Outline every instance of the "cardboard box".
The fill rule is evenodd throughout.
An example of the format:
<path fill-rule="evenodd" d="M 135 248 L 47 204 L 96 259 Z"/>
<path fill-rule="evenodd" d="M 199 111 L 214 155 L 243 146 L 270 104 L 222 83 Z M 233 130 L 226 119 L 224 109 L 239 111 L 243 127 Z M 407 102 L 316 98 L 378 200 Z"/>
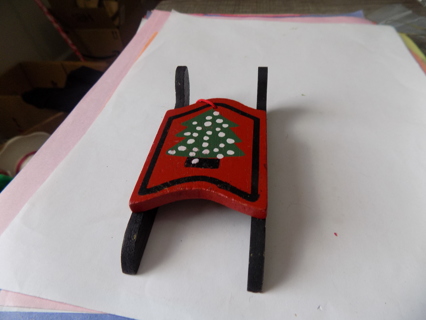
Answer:
<path fill-rule="evenodd" d="M 114 59 L 119 55 L 124 48 L 123 40 L 117 28 L 109 28 L 107 29 L 75 29 L 68 34 L 70 38 L 82 54 L 86 59 L 103 60 Z"/>
<path fill-rule="evenodd" d="M 78 1 L 74 0 L 49 0 L 51 7 L 52 14 L 56 17 L 69 37 L 85 58 L 97 60 L 104 60 L 118 56 L 134 35 L 138 28 L 144 12 L 140 0 L 119 0 L 116 2 L 104 0 L 99 2 L 99 7 L 96 8 L 78 7 Z"/>
<path fill-rule="evenodd" d="M 132 14 L 132 12 L 142 7 L 140 0 L 99 0 L 97 7 L 83 5 L 86 3 L 79 4 L 79 1 L 73 0 L 49 0 L 52 13 L 56 16 L 63 26 L 75 29 L 79 29 L 83 28 L 87 29 L 108 28 L 118 27 L 124 24 L 127 17 Z M 116 19 L 118 17 L 121 19 Z"/>
<path fill-rule="evenodd" d="M 39 109 L 24 102 L 20 95 L 24 92 L 36 87 L 52 88 L 57 87 L 64 87 L 67 76 L 70 72 L 82 66 L 86 66 L 101 71 L 105 71 L 108 67 L 107 63 L 95 62 L 22 62 L 6 72 L 5 74 L 0 77 L 0 143 L 5 140 L 28 131 L 50 119 L 54 119 L 57 122 L 59 118 L 57 110 Z M 52 127 L 51 124 L 48 124 L 50 132 Z"/>

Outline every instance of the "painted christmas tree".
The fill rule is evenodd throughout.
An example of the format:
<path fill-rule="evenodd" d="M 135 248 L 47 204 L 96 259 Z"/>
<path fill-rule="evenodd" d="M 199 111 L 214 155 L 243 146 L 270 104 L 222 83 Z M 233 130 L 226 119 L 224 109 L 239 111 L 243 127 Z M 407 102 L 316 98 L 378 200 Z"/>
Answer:
<path fill-rule="evenodd" d="M 230 128 L 239 126 L 222 116 L 217 110 L 211 109 L 181 124 L 188 127 L 175 136 L 186 138 L 167 151 L 168 155 L 187 157 L 185 166 L 207 168 L 218 168 L 221 158 L 228 157 L 242 156 L 245 154 L 234 143 L 242 142 L 235 133 Z"/>

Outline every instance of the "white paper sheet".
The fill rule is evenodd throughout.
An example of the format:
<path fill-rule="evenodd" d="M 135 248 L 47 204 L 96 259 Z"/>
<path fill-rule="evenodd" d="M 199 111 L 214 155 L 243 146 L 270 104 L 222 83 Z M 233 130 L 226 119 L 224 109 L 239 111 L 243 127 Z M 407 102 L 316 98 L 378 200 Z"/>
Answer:
<path fill-rule="evenodd" d="M 174 14 L 129 73 L 99 117 L 79 143 L 29 202 L 0 238 L 0 287 L 119 315 L 142 319 L 281 319 L 297 317 L 311 319 L 421 319 L 426 311 L 424 304 L 426 252 L 426 171 L 426 79 L 392 28 L 354 25 L 324 25 L 255 21 L 224 21 Z M 162 208 L 157 216 L 138 276 L 122 275 L 120 267 L 121 242 L 129 216 L 128 199 L 165 111 L 174 107 L 174 72 L 177 65 L 188 65 L 191 85 L 191 103 L 201 98 L 227 97 L 255 107 L 258 66 L 269 66 L 268 103 L 269 208 L 265 270 L 265 294 L 246 293 L 249 230 L 249 217 L 207 201 L 184 201 Z"/>

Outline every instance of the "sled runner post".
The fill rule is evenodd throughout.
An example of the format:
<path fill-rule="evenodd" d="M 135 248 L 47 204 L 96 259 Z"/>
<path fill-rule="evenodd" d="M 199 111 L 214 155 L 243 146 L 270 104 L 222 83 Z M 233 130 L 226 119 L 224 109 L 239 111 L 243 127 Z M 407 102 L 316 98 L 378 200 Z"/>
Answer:
<path fill-rule="evenodd" d="M 176 70 L 175 79 L 175 84 L 176 100 L 175 109 L 181 108 L 185 106 L 189 105 L 190 91 L 189 77 L 188 70 L 186 66 L 178 66 Z"/>
<path fill-rule="evenodd" d="M 155 220 L 158 208 L 153 209 L 145 212 L 132 212 L 131 216 L 126 229 L 123 241 L 121 255 L 121 265 L 123 273 L 133 275 L 137 273 Z M 175 79 L 176 102 L 175 109 L 184 107 L 189 104 L 189 78 L 187 66 L 178 66 L 176 70 Z"/>
<path fill-rule="evenodd" d="M 157 213 L 157 208 L 146 212 L 132 213 L 126 229 L 123 241 L 121 256 L 121 265 L 123 273 L 132 275 L 137 274 L 146 245 Z"/>
<path fill-rule="evenodd" d="M 247 291 L 254 292 L 262 292 L 263 281 L 264 273 L 264 260 L 266 228 L 266 219 L 260 219 L 252 217 L 251 220 L 250 248 L 249 261 L 248 276 L 247 287 Z"/>
<path fill-rule="evenodd" d="M 266 219 L 259 219 L 252 216 L 251 221 L 250 246 L 247 290 L 251 292 L 261 292 L 262 290 L 264 273 L 264 260 L 266 229 Z M 258 80 L 257 103 L 257 110 L 263 110 L 266 114 L 267 100 L 267 91 L 268 69 L 267 67 L 258 67 Z"/>
<path fill-rule="evenodd" d="M 257 104 L 257 108 L 258 110 L 262 110 L 266 112 L 267 104 L 267 92 L 268 72 L 268 68 L 266 67 L 259 67 L 258 70 L 258 79 Z"/>

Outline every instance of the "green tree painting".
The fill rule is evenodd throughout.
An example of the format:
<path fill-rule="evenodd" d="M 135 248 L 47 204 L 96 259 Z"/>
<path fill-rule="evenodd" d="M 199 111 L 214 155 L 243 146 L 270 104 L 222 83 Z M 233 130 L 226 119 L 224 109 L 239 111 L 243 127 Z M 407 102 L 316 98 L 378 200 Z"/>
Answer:
<path fill-rule="evenodd" d="M 242 156 L 245 154 L 235 144 L 242 141 L 237 136 L 230 128 L 239 126 L 222 116 L 219 111 L 211 109 L 189 120 L 182 123 L 186 128 L 175 136 L 185 138 L 166 152 L 170 155 L 188 157 L 186 165 L 191 166 L 211 167 L 209 168 L 218 167 L 219 161 L 225 157 L 231 157 Z M 217 165 L 217 166 L 206 164 L 211 158 Z"/>

